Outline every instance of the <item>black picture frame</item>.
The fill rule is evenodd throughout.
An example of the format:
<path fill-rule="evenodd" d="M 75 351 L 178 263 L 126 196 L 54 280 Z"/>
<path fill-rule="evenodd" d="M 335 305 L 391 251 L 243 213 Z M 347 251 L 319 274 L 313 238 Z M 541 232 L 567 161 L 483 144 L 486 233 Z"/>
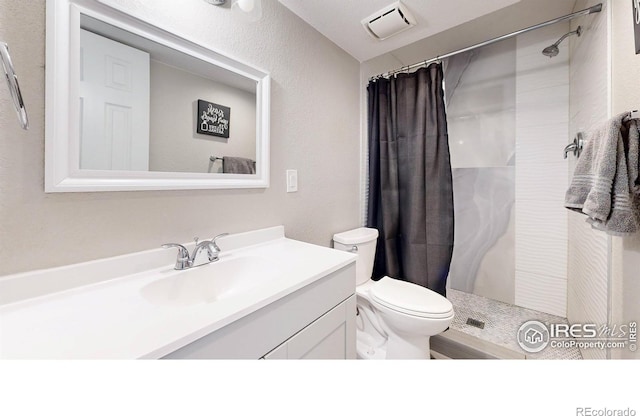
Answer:
<path fill-rule="evenodd" d="M 230 107 L 228 107 L 204 100 L 198 99 L 197 103 L 196 126 L 196 133 L 201 134 L 224 138 L 229 138 L 230 128 Z"/>

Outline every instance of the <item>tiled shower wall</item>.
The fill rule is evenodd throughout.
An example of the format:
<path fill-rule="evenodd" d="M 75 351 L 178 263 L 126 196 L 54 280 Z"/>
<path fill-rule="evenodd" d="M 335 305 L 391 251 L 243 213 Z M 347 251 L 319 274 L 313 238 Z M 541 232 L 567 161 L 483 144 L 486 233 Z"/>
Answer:
<path fill-rule="evenodd" d="M 609 117 L 608 100 L 609 95 L 608 56 L 608 34 L 607 3 L 605 9 L 600 13 L 577 19 L 572 22 L 572 30 L 581 24 L 583 31 L 582 37 L 571 39 L 571 58 L 570 137 L 573 138 L 577 132 L 587 132 Z M 606 324 L 608 319 L 608 268 L 609 238 L 605 233 L 593 230 L 585 221 L 585 216 L 569 211 L 568 231 L 569 239 L 568 289 L 568 319 L 570 323 L 587 323 Z M 607 351 L 594 349 L 582 350 L 583 358 L 606 358 Z M 579 1 L 575 10 L 585 9 L 597 2 Z M 575 158 L 571 158 L 569 167 L 571 175 L 575 166 Z"/>
<path fill-rule="evenodd" d="M 566 317 L 567 271 L 567 211 L 562 207 L 567 183 L 567 163 L 562 158 L 562 150 L 568 139 L 569 73 L 567 44 L 557 57 L 550 59 L 541 54 L 542 49 L 554 42 L 570 29 L 568 24 L 559 24 L 481 49 L 467 61 L 448 62 L 450 72 L 464 66 L 464 74 L 455 85 L 451 85 L 451 72 L 447 76 L 448 96 L 457 88 L 447 107 L 456 215 L 456 238 L 450 276 L 451 288 L 556 315 Z"/>
<path fill-rule="evenodd" d="M 567 210 L 563 207 L 564 195 L 568 185 L 567 172 L 567 162 L 562 157 L 562 149 L 567 143 L 569 124 L 568 110 L 569 102 L 569 52 L 568 43 L 560 44 L 560 54 L 553 58 L 545 57 L 540 51 L 554 42 L 569 30 L 569 24 L 557 24 L 518 36 L 516 56 L 516 195 L 515 207 L 516 217 L 516 237 L 515 304 L 524 307 L 560 316 L 566 317 L 567 269 Z"/>
<path fill-rule="evenodd" d="M 456 215 L 456 239 L 450 277 L 451 288 L 480 295 L 527 308 L 568 318 L 570 322 L 607 323 L 607 290 L 608 238 L 602 233 L 592 231 L 584 216 L 566 210 L 562 204 L 575 161 L 572 154 L 564 161 L 562 151 L 578 131 L 586 131 L 607 118 L 607 33 L 605 12 L 570 23 L 557 24 L 519 36 L 514 42 L 503 42 L 481 50 L 469 60 L 455 63 L 464 68 L 464 75 L 453 85 L 447 80 L 448 95 L 457 88 L 447 110 L 448 117 Z M 570 30 L 575 30 L 578 23 L 583 25 L 582 37 L 570 37 L 560 45 L 560 54 L 551 59 L 540 52 Z M 583 351 L 584 358 L 595 358 L 607 353 L 600 351 Z M 577 9 L 589 7 L 584 1 L 577 4 Z"/>

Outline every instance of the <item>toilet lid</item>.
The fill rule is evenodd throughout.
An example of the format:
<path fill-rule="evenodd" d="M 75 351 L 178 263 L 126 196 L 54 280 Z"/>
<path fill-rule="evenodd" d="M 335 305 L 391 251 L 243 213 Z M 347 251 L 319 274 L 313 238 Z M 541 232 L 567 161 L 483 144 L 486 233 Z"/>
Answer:
<path fill-rule="evenodd" d="M 453 306 L 449 300 L 437 293 L 424 287 L 404 281 L 394 279 L 386 276 L 373 284 L 370 291 L 372 299 L 386 307 L 401 312 L 416 316 L 431 318 L 446 318 L 451 316 L 453 312 Z"/>

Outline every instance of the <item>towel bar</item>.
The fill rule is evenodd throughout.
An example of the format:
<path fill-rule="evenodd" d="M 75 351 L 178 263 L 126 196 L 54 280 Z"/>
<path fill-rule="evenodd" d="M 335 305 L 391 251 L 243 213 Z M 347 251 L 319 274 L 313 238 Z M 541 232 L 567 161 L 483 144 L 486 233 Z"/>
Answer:
<path fill-rule="evenodd" d="M 22 128 L 27 130 L 29 125 L 27 113 L 19 86 L 17 77 L 9 53 L 9 49 L 7 44 L 3 42 L 0 42 L 0 57 L 8 85 L 15 108 Z"/>

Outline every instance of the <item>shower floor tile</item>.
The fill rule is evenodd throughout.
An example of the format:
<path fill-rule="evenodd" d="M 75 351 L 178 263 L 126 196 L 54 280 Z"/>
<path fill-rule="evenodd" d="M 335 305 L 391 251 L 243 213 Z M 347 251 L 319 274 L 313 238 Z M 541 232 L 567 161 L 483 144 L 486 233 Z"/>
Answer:
<path fill-rule="evenodd" d="M 566 318 L 532 310 L 452 289 L 447 289 L 447 298 L 453 303 L 455 315 L 454 320 L 450 328 L 463 333 L 497 345 L 526 356 L 526 358 L 541 359 L 582 359 L 580 351 L 577 347 L 567 348 L 553 348 L 549 346 L 539 353 L 525 353 L 520 347 L 516 338 L 519 327 L 526 321 L 535 320 L 548 324 L 553 323 L 568 323 Z M 483 329 L 466 324 L 469 318 L 485 323 Z"/>

